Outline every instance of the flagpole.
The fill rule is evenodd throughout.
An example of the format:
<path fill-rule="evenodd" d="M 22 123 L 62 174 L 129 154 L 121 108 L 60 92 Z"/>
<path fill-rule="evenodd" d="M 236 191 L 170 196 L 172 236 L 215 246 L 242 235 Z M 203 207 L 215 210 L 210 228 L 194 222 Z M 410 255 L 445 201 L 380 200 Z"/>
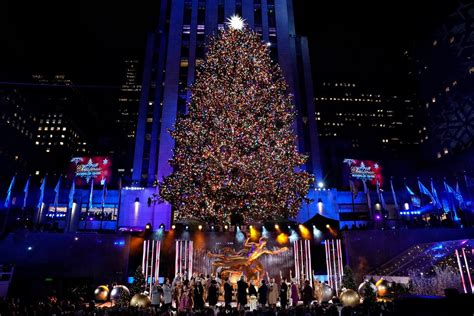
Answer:
<path fill-rule="evenodd" d="M 6 200 L 7 205 L 5 219 L 3 224 L 2 233 L 3 233 L 6 231 L 10 209 L 11 204 L 10 201 L 11 197 L 11 193 L 13 190 L 13 188 L 15 180 L 17 174 L 16 172 L 11 181 L 8 191 L 7 202 Z"/>
<path fill-rule="evenodd" d="M 469 189 L 467 178 L 466 171 L 464 171 L 463 174 L 464 174 L 464 178 L 465 182 L 466 190 L 468 193 L 469 200 L 470 202 L 470 206 L 473 206 L 472 205 L 472 200 L 471 193 Z M 470 208 L 472 209 L 471 207 Z"/>
<path fill-rule="evenodd" d="M 352 204 L 352 212 L 355 213 L 354 195 L 354 194 L 353 190 L 355 189 L 354 186 L 355 184 L 353 182 L 349 183 L 353 185 L 349 185 L 351 186 L 351 191 L 350 189 Z M 354 227 L 356 227 L 357 226 L 356 221 L 354 216 Z M 355 214 L 352 215 L 355 216 Z M 350 181 L 352 181 L 351 179 Z"/>

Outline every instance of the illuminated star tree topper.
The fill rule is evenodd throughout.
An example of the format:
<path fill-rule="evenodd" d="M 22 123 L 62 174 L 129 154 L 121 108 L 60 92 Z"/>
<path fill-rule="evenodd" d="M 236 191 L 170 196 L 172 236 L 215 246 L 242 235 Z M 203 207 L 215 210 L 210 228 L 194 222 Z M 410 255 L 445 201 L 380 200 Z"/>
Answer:
<path fill-rule="evenodd" d="M 191 96 L 187 114 L 179 117 L 171 134 L 175 141 L 174 155 L 170 163 L 174 170 L 160 185 L 161 198 L 171 203 L 179 220 L 197 219 L 217 223 L 228 223 L 232 215 L 242 216 L 247 223 L 295 217 L 308 192 L 312 177 L 299 168 L 307 159 L 297 151 L 293 124 L 295 115 L 291 97 L 287 93 L 287 87 L 279 67 L 272 62 L 267 45 L 262 42 L 259 35 L 245 27 L 242 18 L 232 17 L 229 26 L 210 39 L 205 60 L 197 70 L 195 82 L 191 88 Z"/>
<path fill-rule="evenodd" d="M 229 27 L 230 28 L 236 30 L 241 30 L 244 28 L 245 24 L 245 20 L 243 19 L 239 16 L 235 14 L 234 15 L 227 19 L 227 24 Z"/>

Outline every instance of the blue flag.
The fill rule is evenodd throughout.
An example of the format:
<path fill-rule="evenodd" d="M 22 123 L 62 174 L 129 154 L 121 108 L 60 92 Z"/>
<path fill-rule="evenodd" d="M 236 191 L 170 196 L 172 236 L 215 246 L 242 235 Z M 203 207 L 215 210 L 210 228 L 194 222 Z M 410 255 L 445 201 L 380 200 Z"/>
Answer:
<path fill-rule="evenodd" d="M 385 201 L 383 195 L 383 193 L 380 188 L 380 184 L 378 180 L 377 179 L 376 185 L 377 193 L 379 201 L 381 204 L 383 209 L 386 209 L 386 206 Z"/>
<path fill-rule="evenodd" d="M 105 179 L 104 178 L 103 184 L 102 201 L 102 208 L 104 208 L 105 204 L 105 202 L 107 194 L 107 184 Z"/>
<path fill-rule="evenodd" d="M 7 192 L 7 196 L 5 200 L 4 206 L 5 208 L 9 208 L 10 204 L 11 196 L 15 181 L 16 177 L 17 176 L 13 176 L 13 177 L 10 184 Z"/>
<path fill-rule="evenodd" d="M 410 195 L 415 196 L 417 195 L 406 185 L 405 185 L 407 190 Z"/>
<path fill-rule="evenodd" d="M 463 206 L 464 208 L 464 200 L 462 196 L 459 184 L 459 182 L 456 182 L 456 192 L 457 196 L 456 198 L 459 202 L 462 208 Z"/>
<path fill-rule="evenodd" d="M 390 182 L 392 194 L 394 202 L 395 207 L 398 209 L 399 209 L 399 207 L 396 194 L 394 189 L 392 180 L 391 178 Z"/>
<path fill-rule="evenodd" d="M 93 187 L 94 181 L 93 179 L 89 180 L 91 181 L 90 194 L 89 198 L 89 202 L 88 209 L 90 210 L 92 208 L 93 202 Z"/>
<path fill-rule="evenodd" d="M 45 189 L 47 177 L 46 175 L 43 179 L 42 183 L 40 187 L 40 194 L 37 206 L 37 208 L 41 210 L 41 209 L 43 202 Z"/>
<path fill-rule="evenodd" d="M 57 207 L 58 203 L 60 189 L 61 181 L 61 177 L 59 177 L 57 184 L 54 190 L 55 194 L 54 203 L 54 207 Z"/>
<path fill-rule="evenodd" d="M 27 199 L 29 190 L 30 182 L 30 176 L 29 176 L 25 185 L 23 192 L 24 192 L 23 209 L 26 207 Z"/>
<path fill-rule="evenodd" d="M 418 184 L 419 188 L 421 194 L 427 195 L 431 200 L 434 205 L 436 202 L 431 192 L 424 186 L 420 180 L 418 180 Z"/>
<path fill-rule="evenodd" d="M 72 209 L 74 199 L 75 191 L 75 179 L 74 177 L 72 183 L 71 188 L 69 194 L 69 201 L 68 208 L 71 209 Z"/>
<path fill-rule="evenodd" d="M 435 205 L 438 209 L 442 207 L 435 187 L 432 178 L 431 181 L 431 188 L 432 194 L 434 201 Z"/>

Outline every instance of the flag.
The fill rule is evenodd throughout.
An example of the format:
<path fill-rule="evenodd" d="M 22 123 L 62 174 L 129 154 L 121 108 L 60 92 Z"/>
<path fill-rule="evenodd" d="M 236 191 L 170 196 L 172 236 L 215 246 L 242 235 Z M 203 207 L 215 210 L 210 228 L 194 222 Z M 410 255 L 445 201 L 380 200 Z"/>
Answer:
<path fill-rule="evenodd" d="M 399 209 L 399 207 L 395 191 L 393 185 L 392 179 L 390 179 L 390 181 L 392 193 L 393 198 L 395 207 L 398 209 Z"/>
<path fill-rule="evenodd" d="M 88 209 L 90 210 L 92 208 L 93 202 L 93 186 L 94 182 L 92 178 L 91 180 L 91 184 L 90 191 L 89 202 Z"/>
<path fill-rule="evenodd" d="M 27 200 L 28 194 L 30 183 L 30 176 L 29 176 L 25 185 L 23 192 L 24 192 L 23 209 L 26 207 Z"/>
<path fill-rule="evenodd" d="M 9 208 L 10 205 L 11 195 L 15 181 L 16 177 L 16 174 L 12 179 L 7 192 L 7 196 L 5 200 L 4 206 L 5 208 Z"/>
<path fill-rule="evenodd" d="M 366 194 L 367 200 L 368 210 L 371 211 L 372 207 L 371 202 L 370 193 L 366 183 L 366 180 L 363 180 L 364 192 Z"/>
<path fill-rule="evenodd" d="M 441 208 L 441 205 L 440 200 L 438 196 L 437 192 L 435 188 L 433 180 L 431 178 L 431 190 L 435 205 L 437 208 Z"/>
<path fill-rule="evenodd" d="M 355 199 L 356 199 L 357 195 L 358 195 L 358 191 L 353 181 L 351 180 L 349 180 L 351 195 L 352 193 L 352 198 Z"/>
<path fill-rule="evenodd" d="M 386 209 L 385 201 L 383 195 L 383 194 L 380 188 L 380 184 L 378 180 L 377 179 L 376 185 L 377 193 L 379 201 L 381 204 L 383 209 Z"/>
<path fill-rule="evenodd" d="M 453 194 L 457 201 L 458 200 L 461 204 L 462 199 L 462 196 L 459 197 L 456 191 L 444 181 L 444 184 L 446 192 L 449 193 Z M 455 205 L 453 205 L 454 220 L 457 221 L 459 220 L 455 209 Z"/>
<path fill-rule="evenodd" d="M 431 192 L 424 186 L 420 180 L 418 180 L 418 184 L 419 188 L 421 194 L 427 195 L 431 200 L 434 205 L 436 202 Z"/>
<path fill-rule="evenodd" d="M 107 195 L 107 184 L 105 178 L 103 184 L 102 201 L 102 208 L 104 208 L 105 204 L 106 197 Z"/>
<path fill-rule="evenodd" d="M 61 181 L 61 175 L 58 180 L 57 184 L 54 190 L 55 193 L 54 204 L 55 209 L 58 205 L 59 196 Z"/>
<path fill-rule="evenodd" d="M 445 182 L 444 183 L 444 184 L 446 192 L 451 193 L 453 194 L 456 200 L 458 200 L 459 203 L 463 203 L 463 198 L 461 194 L 455 190 Z"/>
<path fill-rule="evenodd" d="M 470 177 L 465 174 L 464 175 L 465 182 L 467 187 L 473 187 L 474 185 L 474 179 Z"/>
<path fill-rule="evenodd" d="M 456 183 L 456 192 L 457 196 L 456 198 L 459 202 L 461 207 L 464 207 L 464 200 L 462 196 L 458 180 Z"/>
<path fill-rule="evenodd" d="M 40 194 L 37 207 L 41 210 L 41 209 L 43 202 L 44 195 L 46 183 L 47 176 L 46 175 L 43 179 L 42 183 L 40 187 Z"/>
<path fill-rule="evenodd" d="M 416 194 L 406 185 L 405 185 L 408 192 L 411 196 L 416 196 Z"/>
<path fill-rule="evenodd" d="M 74 200 L 75 190 L 75 179 L 74 177 L 72 183 L 71 188 L 69 194 L 69 203 L 68 208 L 71 209 L 72 209 L 73 204 Z"/>

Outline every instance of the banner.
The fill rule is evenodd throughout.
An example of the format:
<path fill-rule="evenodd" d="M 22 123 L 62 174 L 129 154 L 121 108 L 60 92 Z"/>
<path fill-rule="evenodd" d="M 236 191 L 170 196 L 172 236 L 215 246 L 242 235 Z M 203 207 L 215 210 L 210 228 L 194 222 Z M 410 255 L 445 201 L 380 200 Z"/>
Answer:
<path fill-rule="evenodd" d="M 383 186 L 382 167 L 379 163 L 374 161 L 368 160 L 344 159 L 343 162 L 347 169 L 352 180 L 358 180 L 365 181 L 369 184 L 375 186 L 378 180 L 380 186 Z"/>
<path fill-rule="evenodd" d="M 112 165 L 111 161 L 108 157 L 102 156 L 95 156 L 91 157 L 75 157 L 71 159 L 71 161 L 68 174 L 68 178 L 71 180 L 75 179 L 77 185 L 83 185 L 90 184 L 90 181 L 93 181 L 96 185 L 102 184 L 105 182 L 109 182 L 112 174 Z"/>

